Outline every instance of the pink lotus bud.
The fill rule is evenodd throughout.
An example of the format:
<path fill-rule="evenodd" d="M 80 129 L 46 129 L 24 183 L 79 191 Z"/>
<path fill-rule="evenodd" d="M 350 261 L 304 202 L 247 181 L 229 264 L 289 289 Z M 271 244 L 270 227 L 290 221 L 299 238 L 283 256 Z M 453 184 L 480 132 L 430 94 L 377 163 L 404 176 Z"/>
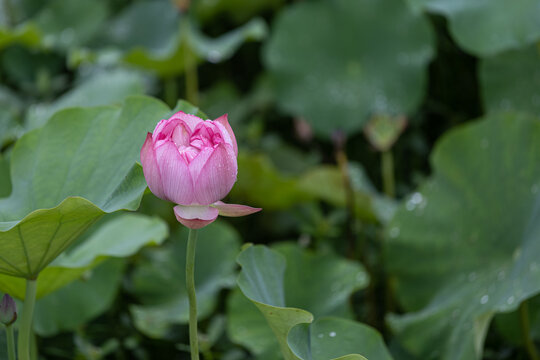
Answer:
<path fill-rule="evenodd" d="M 169 119 L 159 121 L 152 134 L 148 133 L 146 140 L 141 150 L 141 161 L 146 181 L 151 191 L 160 198 L 176 203 L 175 212 L 177 219 L 183 224 L 191 228 L 200 228 L 214 221 L 219 214 L 230 216 L 224 208 L 229 206 L 242 207 L 243 211 L 233 211 L 235 217 L 245 215 L 261 210 L 239 205 L 229 205 L 218 202 L 227 195 L 236 181 L 237 173 L 237 142 L 225 114 L 215 120 L 202 120 L 196 116 L 178 112 Z"/>
<path fill-rule="evenodd" d="M 7 294 L 5 294 L 0 303 L 0 322 L 7 326 L 12 324 L 16 321 L 17 317 L 17 313 L 16 304 L 12 297 Z"/>

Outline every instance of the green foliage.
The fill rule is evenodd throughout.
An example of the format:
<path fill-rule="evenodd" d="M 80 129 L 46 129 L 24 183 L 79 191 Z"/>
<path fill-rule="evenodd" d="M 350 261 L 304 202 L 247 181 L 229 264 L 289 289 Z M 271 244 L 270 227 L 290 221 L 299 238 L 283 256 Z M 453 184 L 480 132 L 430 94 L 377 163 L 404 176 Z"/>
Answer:
<path fill-rule="evenodd" d="M 256 307 L 251 306 L 238 294 L 231 299 L 229 306 L 231 322 L 229 330 L 232 339 L 248 347 L 257 354 L 274 354 L 278 344 L 285 359 L 298 359 L 287 343 L 287 337 L 294 325 L 312 322 L 314 315 L 318 317 L 334 314 L 346 316 L 350 311 L 347 307 L 347 299 L 351 293 L 367 285 L 367 276 L 362 267 L 355 263 L 341 259 L 332 254 L 314 254 L 289 243 L 277 245 L 276 251 L 263 246 L 252 246 L 245 249 L 239 256 L 237 260 L 242 269 L 237 281 L 242 292 Z M 278 342 L 271 339 L 272 331 Z M 310 274 L 304 269 L 311 269 Z M 332 296 L 324 296 L 330 292 Z M 257 308 L 261 314 L 257 313 Z"/>
<path fill-rule="evenodd" d="M 272 9 L 274 10 L 284 3 L 284 0 L 261 0 L 257 1 L 245 0 L 200 0 L 193 3 L 193 10 L 197 18 L 204 22 L 209 22 L 225 14 L 236 22 L 239 23 L 243 22 L 256 15 L 264 10 Z"/>
<path fill-rule="evenodd" d="M 288 336 L 288 343 L 294 354 L 302 360 L 324 360 L 328 359 L 351 360 L 363 360 L 370 359 L 391 360 L 392 358 L 385 346 L 381 336 L 370 327 L 353 321 L 339 318 L 327 317 L 318 320 L 311 324 L 302 324 L 298 325 L 291 330 Z M 350 355 L 354 353 L 362 353 L 366 357 L 356 354 Z"/>
<path fill-rule="evenodd" d="M 76 0 L 67 2 L 60 0 L 52 0 L 37 15 L 34 22 L 42 34 L 41 44 L 46 47 L 53 47 L 65 50 L 87 44 L 101 29 L 103 23 L 109 14 L 107 3 L 103 0 L 98 0 L 90 2 L 82 0 Z"/>
<path fill-rule="evenodd" d="M 38 282 L 37 297 L 40 298 L 62 287 L 80 277 L 109 257 L 121 258 L 131 256 L 142 247 L 150 244 L 159 245 L 168 235 L 167 225 L 160 219 L 150 217 L 135 215 L 122 215 L 98 228 L 90 237 L 70 251 L 62 254 L 43 270 L 39 274 Z M 23 279 L 0 274 L 0 291 L 22 299 L 24 298 L 25 283 Z"/>
<path fill-rule="evenodd" d="M 174 233 L 168 244 L 158 249 L 153 249 L 144 253 L 144 258 L 136 267 L 130 280 L 129 290 L 142 304 L 130 307 L 135 326 L 146 335 L 156 338 L 166 338 L 171 326 L 175 324 L 186 324 L 188 320 L 188 300 L 185 288 L 185 264 L 187 237 L 187 229 Z M 237 233 L 228 225 L 217 222 L 200 231 L 196 252 L 195 273 L 199 318 L 204 319 L 213 311 L 216 305 L 216 295 L 221 289 L 230 287 L 234 280 L 234 261 L 240 246 Z M 157 268 L 155 264 L 160 264 Z"/>
<path fill-rule="evenodd" d="M 72 243 L 74 239 L 105 213 L 112 212 L 122 209 L 136 209 L 146 185 L 140 165 L 136 164 L 145 134 L 169 109 L 162 103 L 149 98 L 135 97 L 126 100 L 123 107 L 105 107 L 72 109 L 57 113 L 43 128 L 28 133 L 17 142 L 11 158 L 11 177 L 13 188 L 10 197 L 0 200 L 0 245 L 2 249 L 0 272 L 9 275 L 29 278 L 34 277 Z"/>
<path fill-rule="evenodd" d="M 397 280 L 396 292 L 405 309 L 413 312 L 400 316 L 391 316 L 390 322 L 401 343 L 413 353 L 424 359 L 480 359 L 487 330 L 493 314 L 515 310 L 521 302 L 538 293 L 540 284 L 538 254 L 540 187 L 540 120 L 532 117 L 509 114 L 488 117 L 478 122 L 451 132 L 440 141 L 432 156 L 433 176 L 426 184 L 408 198 L 389 225 L 387 246 L 390 270 Z"/>
<path fill-rule="evenodd" d="M 185 69 L 186 56 L 195 56 L 200 61 L 220 62 L 227 59 L 247 40 L 260 40 L 266 35 L 266 25 L 259 19 L 254 19 L 248 23 L 216 39 L 207 37 L 186 18 L 181 16 L 172 3 L 167 1 L 142 1 L 133 3 L 114 19 L 110 22 L 110 29 L 104 35 L 102 41 L 110 47 L 116 48 L 117 54 L 124 62 L 153 71 L 164 77 L 177 75 L 183 73 Z M 90 59 L 109 57 L 111 52 L 106 49 L 93 53 L 81 53 L 77 56 Z"/>
<path fill-rule="evenodd" d="M 540 56 L 539 49 L 536 45 L 517 50 L 505 52 L 498 55 L 486 58 L 482 60 L 480 70 L 480 78 L 481 82 L 484 107 L 487 112 L 506 111 L 524 111 L 533 114 L 539 113 L 540 109 L 540 94 L 539 90 L 540 80 Z"/>
<path fill-rule="evenodd" d="M 110 259 L 100 264 L 94 269 L 85 272 L 81 278 L 39 300 L 36 304 L 34 323 L 34 331 L 41 336 L 48 337 L 64 331 L 73 331 L 109 309 L 112 305 L 119 288 L 126 262 L 122 259 Z"/>
<path fill-rule="evenodd" d="M 532 359 L 540 337 L 539 219 L 540 187 L 540 51 L 539 0 L 255 0 L 50 0 L 0 0 L 0 290 L 23 299 L 25 278 L 39 277 L 34 329 L 40 359 L 184 359 L 189 351 L 184 265 L 187 232 L 178 225 L 171 203 L 158 199 L 147 189 L 139 159 L 142 142 L 158 121 L 181 110 L 210 120 L 227 113 L 238 143 L 238 181 L 224 201 L 264 208 L 257 216 L 221 219 L 200 231 L 196 267 L 201 358 L 212 360 L 326 360 L 330 359 L 371 360 L 513 360 Z M 4 332 L 0 328 L 0 359 L 6 359 Z M 118 214 L 122 210 L 140 210 L 140 214 Z"/>
<path fill-rule="evenodd" d="M 425 18 L 411 14 L 400 0 L 368 0 L 356 1 L 340 0 L 336 1 L 320 1 L 300 3 L 290 7 L 278 17 L 270 40 L 265 47 L 264 58 L 275 83 L 279 105 L 291 115 L 305 117 L 319 134 L 329 137 L 334 131 L 357 132 L 372 114 L 406 115 L 417 107 L 423 95 L 427 64 L 433 56 L 431 28 Z"/>
<path fill-rule="evenodd" d="M 536 0 L 520 0 L 513 2 L 511 6 L 504 0 L 479 1 L 457 0 L 407 0 L 414 9 L 426 9 L 431 12 L 444 15 L 448 18 L 450 31 L 457 42 L 464 49 L 474 54 L 481 56 L 493 55 L 502 51 L 524 47 L 533 43 L 540 38 L 540 25 L 536 20 L 540 14 L 540 9 Z"/>
<path fill-rule="evenodd" d="M 83 106 L 87 107 L 92 106 L 115 104 L 119 104 L 127 97 L 131 95 L 142 95 L 145 91 L 145 79 L 141 74 L 131 71 L 118 69 L 118 70 L 98 72 L 92 76 L 80 82 L 77 87 L 65 93 L 53 102 L 33 106 L 28 113 L 25 123 L 27 129 L 31 129 L 43 126 L 52 115 L 61 110 L 72 107 Z"/>

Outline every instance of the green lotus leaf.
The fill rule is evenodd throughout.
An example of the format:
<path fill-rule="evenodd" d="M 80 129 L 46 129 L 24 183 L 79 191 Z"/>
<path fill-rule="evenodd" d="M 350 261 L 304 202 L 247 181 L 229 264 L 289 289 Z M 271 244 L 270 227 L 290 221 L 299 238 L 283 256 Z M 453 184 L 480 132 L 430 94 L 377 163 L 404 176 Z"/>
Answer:
<path fill-rule="evenodd" d="M 480 63 L 480 81 L 482 98 L 485 110 L 489 112 L 504 111 L 519 111 L 528 112 L 534 114 L 540 113 L 540 55 L 539 48 L 535 45 L 517 50 L 505 52 L 500 54 L 482 59 Z"/>
<path fill-rule="evenodd" d="M 288 336 L 288 343 L 294 354 L 299 358 L 303 360 L 326 360 L 330 359 L 343 360 L 365 360 L 369 359 L 384 360 L 391 360 L 392 358 L 387 349 L 381 336 L 377 331 L 366 325 L 351 320 L 332 317 L 328 317 L 317 320 L 311 324 L 300 324 L 291 329 Z M 361 352 L 364 356 L 358 355 Z"/>
<path fill-rule="evenodd" d="M 517 0 L 512 2 L 512 6 L 508 6 L 508 2 L 504 0 L 476 1 L 463 0 L 408 0 L 409 4 L 417 10 L 424 9 L 430 12 L 443 15 L 448 18 L 450 31 L 457 43 L 467 51 L 480 56 L 487 56 L 511 49 L 518 49 L 531 44 L 540 39 L 540 25 L 537 20 L 540 15 L 540 8 L 536 0 Z"/>
<path fill-rule="evenodd" d="M 43 270 L 40 273 L 37 283 L 37 299 L 53 292 L 80 277 L 107 258 L 112 257 L 122 258 L 132 255 L 145 245 L 154 244 L 160 244 L 168 235 L 167 226 L 163 220 L 135 214 L 125 214 L 107 222 L 97 229 L 90 237 L 70 251 L 62 254 Z M 7 275 L 0 274 L 0 290 L 20 299 L 24 299 L 25 284 L 24 279 Z"/>
<path fill-rule="evenodd" d="M 540 292 L 540 267 L 537 256 L 540 249 L 540 120 L 526 115 L 498 114 L 451 131 L 438 142 L 431 159 L 433 174 L 430 180 L 404 202 L 388 227 L 387 253 L 389 270 L 396 281 L 397 297 L 408 313 L 389 317 L 390 323 L 400 343 L 415 356 L 424 359 L 481 359 L 484 339 L 493 314 L 515 310 L 521 302 Z"/>
<path fill-rule="evenodd" d="M 104 214 L 123 209 L 136 210 L 146 186 L 142 170 L 138 163 L 140 150 L 146 134 L 170 110 L 162 103 L 154 99 L 140 96 L 127 98 L 121 107 L 72 108 L 59 112 L 42 128 L 29 132 L 17 141 L 10 160 L 13 189 L 9 197 L 0 200 L 0 246 L 3 250 L 0 256 L 0 273 L 27 278 L 33 278 L 70 245 L 74 239 Z"/>
<path fill-rule="evenodd" d="M 341 259 L 330 253 L 314 253 L 301 249 L 295 244 L 285 243 L 277 245 L 275 251 L 260 245 L 247 247 L 238 257 L 237 262 L 243 267 L 237 282 L 245 298 L 238 293 L 231 298 L 229 304 L 229 333 L 232 340 L 245 346 L 257 355 L 277 353 L 278 345 L 285 359 L 298 359 L 287 345 L 287 334 L 297 324 L 312 322 L 314 316 L 337 315 L 350 316 L 350 310 L 347 301 L 352 292 L 366 286 L 368 278 L 362 267 L 357 263 Z M 250 299 L 251 303 L 244 298 Z"/>
<path fill-rule="evenodd" d="M 423 97 L 427 66 L 433 55 L 432 32 L 428 21 L 420 14 L 414 15 L 401 0 L 363 0 L 359 1 L 339 0 L 321 0 L 297 3 L 285 9 L 276 19 L 271 38 L 264 48 L 264 60 L 275 82 L 278 104 L 291 115 L 305 117 L 320 135 L 329 136 L 336 131 L 352 132 L 359 131 L 372 114 L 405 115 L 415 110 Z"/>
<path fill-rule="evenodd" d="M 143 333 L 154 338 L 162 338 L 167 337 L 170 327 L 175 324 L 187 324 L 189 319 L 189 309 L 185 281 L 185 261 L 188 232 L 186 228 L 182 228 L 171 236 L 171 241 L 159 248 L 147 250 L 135 268 L 127 289 L 143 304 L 130 306 L 135 326 Z M 198 318 L 203 319 L 212 313 L 216 305 L 217 294 L 221 289 L 231 287 L 234 282 L 235 258 L 238 253 L 240 245 L 239 237 L 235 230 L 223 222 L 217 222 L 206 227 L 198 232 L 198 237 L 195 266 L 195 281 L 197 294 Z"/>

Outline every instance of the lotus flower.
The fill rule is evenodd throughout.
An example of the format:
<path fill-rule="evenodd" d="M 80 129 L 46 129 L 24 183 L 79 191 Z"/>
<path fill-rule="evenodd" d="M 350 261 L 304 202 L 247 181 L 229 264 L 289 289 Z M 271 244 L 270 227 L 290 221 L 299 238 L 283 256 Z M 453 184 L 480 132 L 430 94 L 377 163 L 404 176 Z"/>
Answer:
<path fill-rule="evenodd" d="M 218 215 L 229 216 L 243 216 L 262 210 L 243 205 L 227 204 L 220 201 L 230 192 L 237 178 L 237 145 L 234 133 L 228 122 L 226 114 L 215 120 L 203 120 L 196 116 L 179 112 L 168 119 L 160 120 L 153 133 L 149 133 L 141 150 L 141 161 L 145 178 L 150 189 L 159 198 L 176 203 L 174 210 L 177 220 L 188 228 L 197 229 L 203 227 L 214 221 Z"/>

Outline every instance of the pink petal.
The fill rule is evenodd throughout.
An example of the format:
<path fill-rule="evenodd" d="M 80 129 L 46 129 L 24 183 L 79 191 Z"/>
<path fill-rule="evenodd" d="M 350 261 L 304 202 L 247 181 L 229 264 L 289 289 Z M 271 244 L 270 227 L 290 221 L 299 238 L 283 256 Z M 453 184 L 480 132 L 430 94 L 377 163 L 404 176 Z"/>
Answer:
<path fill-rule="evenodd" d="M 193 192 L 194 188 L 192 179 L 187 162 L 185 161 L 172 141 L 166 141 L 156 149 L 156 159 L 159 166 L 161 176 L 163 185 L 163 190 L 167 200 L 180 204 L 189 205 L 193 200 L 194 196 Z"/>
<path fill-rule="evenodd" d="M 193 132 L 196 127 L 199 123 L 205 121 L 200 118 L 194 115 L 183 113 L 185 112 L 179 111 L 172 116 L 171 119 L 179 119 L 185 122 L 186 124 L 189 128 L 189 130 Z"/>
<path fill-rule="evenodd" d="M 215 150 L 213 147 L 203 147 L 201 151 L 193 158 L 189 164 L 189 167 L 193 181 L 195 182 L 206 163 Z"/>
<path fill-rule="evenodd" d="M 198 229 L 203 227 L 215 221 L 218 216 L 218 209 L 208 206 L 186 206 L 178 205 L 174 207 L 175 215 L 178 221 L 188 228 L 194 229 Z"/>
<path fill-rule="evenodd" d="M 157 163 L 155 153 L 153 147 L 152 133 L 148 133 L 140 154 L 143 171 L 148 186 L 153 193 L 160 198 L 165 199 L 165 195 L 161 176 L 159 168 Z"/>
<path fill-rule="evenodd" d="M 219 215 L 223 216 L 232 217 L 239 217 L 249 215 L 258 212 L 262 210 L 262 208 L 254 208 L 249 206 L 237 204 L 227 204 L 219 201 L 211 205 L 219 211 Z"/>
<path fill-rule="evenodd" d="M 170 118 L 172 119 L 164 119 L 159 122 L 156 126 L 155 128 L 152 136 L 155 143 L 160 140 L 166 139 L 170 137 L 176 127 L 180 122 L 180 120 Z"/>
<path fill-rule="evenodd" d="M 207 205 L 214 203 L 227 195 L 236 181 L 237 173 L 237 165 L 236 156 L 231 145 L 222 143 L 213 149 L 213 153 L 206 155 L 206 148 L 191 162 L 190 169 L 193 165 L 192 173 L 198 173 L 198 177 L 194 177 L 195 200 L 198 204 Z M 203 156 L 199 162 L 200 155 L 209 156 L 201 167 Z"/>
<path fill-rule="evenodd" d="M 227 134 L 229 135 L 228 138 L 230 138 L 230 143 L 232 146 L 236 155 L 238 154 L 238 149 L 236 139 L 233 131 L 228 121 L 228 114 L 225 114 L 214 120 L 215 123 L 219 124 L 220 131 L 222 126 L 225 129 Z M 222 131 L 222 137 L 223 135 L 225 140 L 225 136 L 223 132 Z"/>
<path fill-rule="evenodd" d="M 181 121 L 174 129 L 172 135 L 172 139 L 174 143 L 175 143 L 177 147 L 185 146 L 189 146 L 190 141 L 191 131 L 188 126 L 185 122 Z"/>

